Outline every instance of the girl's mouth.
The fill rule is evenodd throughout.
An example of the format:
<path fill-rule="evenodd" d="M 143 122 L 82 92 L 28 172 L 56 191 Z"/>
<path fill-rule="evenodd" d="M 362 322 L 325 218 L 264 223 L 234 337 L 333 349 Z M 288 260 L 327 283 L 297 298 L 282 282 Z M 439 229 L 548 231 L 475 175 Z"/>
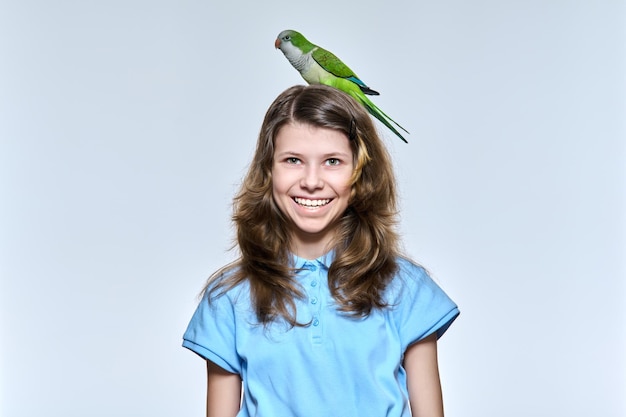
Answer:
<path fill-rule="evenodd" d="M 332 199 L 307 199 L 298 197 L 294 197 L 293 200 L 298 204 L 305 207 L 319 207 L 327 205 L 331 200 Z"/>

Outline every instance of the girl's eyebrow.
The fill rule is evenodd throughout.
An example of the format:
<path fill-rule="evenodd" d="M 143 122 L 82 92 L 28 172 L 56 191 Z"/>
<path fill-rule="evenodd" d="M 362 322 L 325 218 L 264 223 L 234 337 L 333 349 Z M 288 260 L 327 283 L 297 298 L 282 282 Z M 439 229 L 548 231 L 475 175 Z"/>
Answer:
<path fill-rule="evenodd" d="M 335 158 L 350 158 L 350 155 L 344 152 L 338 151 L 336 152 L 332 152 L 321 155 L 322 159 Z M 278 153 L 277 154 L 276 152 L 275 157 L 279 157 L 290 156 L 301 158 L 303 157 L 303 154 L 297 152 L 291 151 L 283 151 Z"/>
<path fill-rule="evenodd" d="M 275 153 L 275 156 L 294 156 L 298 157 L 302 156 L 301 154 L 296 152 L 290 151 L 281 151 L 283 152 Z"/>
<path fill-rule="evenodd" d="M 339 151 L 338 152 L 334 152 L 328 153 L 324 155 L 323 156 L 324 159 L 333 158 L 341 158 L 346 159 L 344 158 L 349 158 L 349 154 Z"/>

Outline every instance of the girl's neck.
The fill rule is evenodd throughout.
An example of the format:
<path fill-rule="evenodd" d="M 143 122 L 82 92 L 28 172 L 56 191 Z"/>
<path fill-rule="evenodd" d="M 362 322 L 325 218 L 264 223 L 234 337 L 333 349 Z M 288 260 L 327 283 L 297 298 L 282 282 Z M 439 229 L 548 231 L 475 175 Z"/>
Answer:
<path fill-rule="evenodd" d="M 334 248 L 336 240 L 336 235 L 338 231 L 336 227 L 332 227 L 317 233 L 306 233 L 296 230 L 292 231 L 291 240 L 291 249 L 294 254 L 303 259 L 314 260 L 324 255 Z"/>
<path fill-rule="evenodd" d="M 328 253 L 331 249 L 331 244 L 321 244 L 318 242 L 308 242 L 298 241 L 293 243 L 292 252 L 297 256 L 301 258 L 309 260 L 313 260 L 318 258 Z"/>

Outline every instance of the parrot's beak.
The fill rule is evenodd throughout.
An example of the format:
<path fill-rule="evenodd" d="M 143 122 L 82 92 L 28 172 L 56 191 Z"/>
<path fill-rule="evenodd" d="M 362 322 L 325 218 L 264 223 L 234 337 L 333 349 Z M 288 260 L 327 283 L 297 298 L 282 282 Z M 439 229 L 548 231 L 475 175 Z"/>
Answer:
<path fill-rule="evenodd" d="M 275 48 L 278 49 L 280 47 L 281 43 L 280 39 L 278 37 L 275 42 Z"/>

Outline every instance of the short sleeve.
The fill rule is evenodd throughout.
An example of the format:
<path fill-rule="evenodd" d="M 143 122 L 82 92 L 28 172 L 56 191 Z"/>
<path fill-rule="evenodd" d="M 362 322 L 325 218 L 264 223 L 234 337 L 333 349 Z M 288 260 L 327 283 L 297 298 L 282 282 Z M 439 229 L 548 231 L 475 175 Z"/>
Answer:
<path fill-rule="evenodd" d="M 183 337 L 183 347 L 187 348 L 204 358 L 209 360 L 231 373 L 241 374 L 241 361 L 237 354 L 236 343 L 236 322 L 234 306 L 227 294 L 223 294 L 209 300 L 206 292 L 192 317 Z"/>
<path fill-rule="evenodd" d="M 450 298 L 433 280 L 423 268 L 405 260 L 399 261 L 400 273 L 394 286 L 395 294 L 395 301 L 392 307 L 394 317 L 399 334 L 403 350 L 412 344 L 434 333 L 440 338 L 459 315 L 459 310 L 457 306 Z"/>

